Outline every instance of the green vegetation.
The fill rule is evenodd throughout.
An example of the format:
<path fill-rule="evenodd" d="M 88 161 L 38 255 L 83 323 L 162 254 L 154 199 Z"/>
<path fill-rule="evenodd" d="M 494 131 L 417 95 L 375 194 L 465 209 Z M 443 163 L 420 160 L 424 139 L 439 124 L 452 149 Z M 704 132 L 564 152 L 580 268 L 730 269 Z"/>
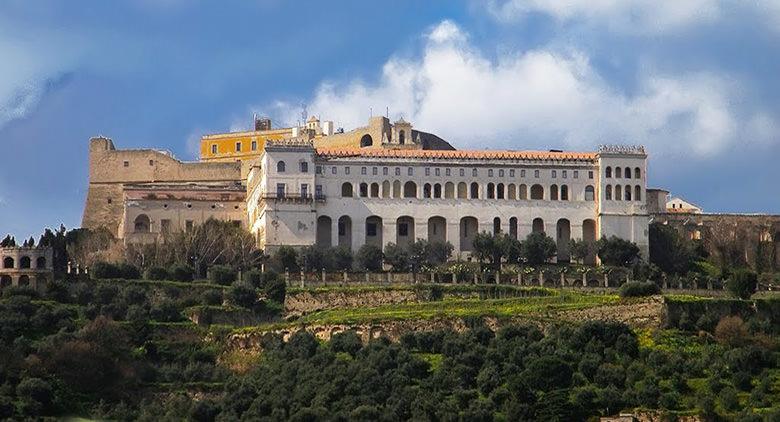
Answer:
<path fill-rule="evenodd" d="M 660 288 L 653 282 L 645 282 L 633 281 L 625 283 L 620 287 L 619 291 L 621 297 L 635 297 L 648 296 L 653 295 L 660 294 Z"/>

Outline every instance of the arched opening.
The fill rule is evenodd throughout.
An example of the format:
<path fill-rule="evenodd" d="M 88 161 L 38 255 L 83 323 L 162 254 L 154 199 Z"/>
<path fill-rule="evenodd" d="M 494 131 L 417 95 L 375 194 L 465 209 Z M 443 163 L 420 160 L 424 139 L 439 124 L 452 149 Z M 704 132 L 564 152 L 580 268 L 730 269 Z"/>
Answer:
<path fill-rule="evenodd" d="M 637 166 L 634 170 L 634 178 L 636 179 L 640 179 L 641 177 L 641 169 L 638 167 Z"/>
<path fill-rule="evenodd" d="M 46 267 L 46 258 L 44 257 L 38 257 L 36 260 L 36 268 L 39 269 L 45 269 Z"/>
<path fill-rule="evenodd" d="M 468 195 L 467 189 L 468 191 L 467 185 L 465 182 L 461 182 L 458 184 L 457 193 L 457 198 L 465 199 L 469 196 Z"/>
<path fill-rule="evenodd" d="M 397 219 L 396 226 L 396 244 L 399 246 L 407 246 L 414 242 L 415 236 L 415 229 L 414 218 L 407 216 L 402 216 Z"/>
<path fill-rule="evenodd" d="M 438 242 L 443 243 L 447 241 L 446 232 L 446 219 L 440 216 L 435 216 L 428 219 L 428 242 Z"/>
<path fill-rule="evenodd" d="M 399 138 L 398 140 L 401 145 L 405 144 L 405 132 L 404 130 L 400 130 L 399 133 Z"/>
<path fill-rule="evenodd" d="M 392 193 L 391 190 L 391 185 L 389 181 L 384 181 L 382 184 L 382 198 L 391 198 Z"/>
<path fill-rule="evenodd" d="M 351 183 L 346 182 L 342 184 L 341 189 L 341 197 L 353 197 L 353 187 Z"/>
<path fill-rule="evenodd" d="M 31 260 L 29 256 L 24 256 L 20 258 L 19 267 L 22 269 L 30 269 L 31 267 Z"/>
<path fill-rule="evenodd" d="M 278 173 L 282 173 L 286 171 L 286 165 L 284 161 L 281 161 L 277 162 L 277 171 Z"/>
<path fill-rule="evenodd" d="M 437 183 L 433 185 L 433 198 L 441 198 L 442 196 L 441 188 L 441 184 Z"/>
<path fill-rule="evenodd" d="M 330 248 L 332 245 L 332 219 L 328 216 L 320 216 L 317 218 L 316 239 L 316 244 L 321 247 L 326 248 Z"/>
<path fill-rule="evenodd" d="M 299 166 L 300 168 L 300 172 L 303 173 L 308 173 L 308 162 L 302 161 L 301 161 Z"/>
<path fill-rule="evenodd" d="M 621 167 L 616 167 L 615 170 L 615 177 L 618 178 L 622 178 L 622 171 Z"/>
<path fill-rule="evenodd" d="M 559 199 L 558 194 L 559 190 L 557 185 L 553 184 L 550 188 L 550 200 L 557 200 Z"/>
<path fill-rule="evenodd" d="M 361 137 L 360 144 L 361 147 L 366 147 L 371 146 L 373 145 L 373 141 L 372 137 L 368 134 L 366 134 Z"/>
<path fill-rule="evenodd" d="M 26 287 L 30 285 L 30 279 L 28 275 L 21 275 L 19 278 L 18 285 L 21 287 Z"/>
<path fill-rule="evenodd" d="M 374 198 L 378 198 L 380 195 L 380 187 L 378 183 L 372 183 L 370 186 L 370 197 Z"/>
<path fill-rule="evenodd" d="M 377 216 L 371 216 L 366 219 L 365 224 L 365 243 L 376 246 L 382 249 L 383 245 L 383 225 L 382 218 Z"/>
<path fill-rule="evenodd" d="M 505 199 L 504 183 L 498 183 L 496 186 L 496 198 L 499 199 Z"/>
<path fill-rule="evenodd" d="M 362 197 L 368 197 L 368 184 L 366 183 L 360 183 L 359 188 L 359 196 Z"/>
<path fill-rule="evenodd" d="M 494 199 L 495 197 L 495 187 L 493 183 L 488 183 L 486 189 L 486 195 L 487 199 Z"/>
<path fill-rule="evenodd" d="M 10 276 L 6 275 L 2 275 L 1 277 L 0 275 L 0 289 L 6 288 L 11 286 L 12 282 L 12 278 Z"/>
<path fill-rule="evenodd" d="M 608 166 L 605 171 L 605 177 L 607 178 L 611 178 L 612 176 L 612 168 Z"/>
<path fill-rule="evenodd" d="M 495 217 L 493 220 L 493 233 L 494 235 L 498 235 L 501 231 L 501 220 L 499 217 Z"/>
<path fill-rule="evenodd" d="M 569 190 L 567 185 L 561 185 L 560 190 L 560 199 L 563 201 L 568 201 L 569 199 Z"/>
<path fill-rule="evenodd" d="M 150 219 L 147 215 L 141 214 L 136 217 L 134 221 L 134 232 L 139 233 L 149 233 L 151 224 Z"/>
<path fill-rule="evenodd" d="M 595 199 L 595 190 L 593 186 L 592 185 L 588 185 L 587 187 L 586 185 L 584 197 L 585 201 L 594 201 Z"/>
<path fill-rule="evenodd" d="M 393 184 L 393 198 L 400 198 L 402 197 L 401 192 L 401 182 L 396 180 Z"/>
<path fill-rule="evenodd" d="M 583 221 L 582 231 L 583 229 L 582 238 L 585 243 L 589 245 L 588 254 L 584 258 L 584 263 L 588 265 L 595 265 L 595 253 L 596 231 L 596 225 L 594 220 L 588 219 Z"/>
<path fill-rule="evenodd" d="M 479 197 L 479 184 L 475 182 L 472 182 L 470 186 L 470 198 L 473 199 L 478 199 Z"/>
<path fill-rule="evenodd" d="M 528 187 L 524 184 L 521 184 L 519 187 L 519 199 L 524 200 L 528 199 L 527 188 Z"/>
<path fill-rule="evenodd" d="M 459 243 L 459 247 L 461 251 L 468 252 L 473 250 L 473 240 L 478 231 L 478 220 L 474 217 L 463 217 L 460 221 L 460 226 L 459 230 L 460 236 Z"/>
<path fill-rule="evenodd" d="M 3 268 L 5 268 L 9 269 L 14 268 L 15 264 L 15 262 L 13 258 L 11 257 L 5 257 L 3 260 Z"/>
<path fill-rule="evenodd" d="M 566 263 L 570 262 L 570 254 L 569 247 L 571 236 L 570 221 L 567 219 L 559 219 L 556 226 L 557 259 L 559 263 Z"/>
<path fill-rule="evenodd" d="M 626 167 L 624 170 L 624 177 L 628 179 L 632 178 L 631 177 L 631 169 L 630 167 Z"/>
<path fill-rule="evenodd" d="M 534 200 L 540 200 L 544 199 L 544 190 L 542 186 L 538 184 L 536 184 L 531 187 L 531 199 Z"/>
<path fill-rule="evenodd" d="M 455 187 L 454 183 L 450 182 L 446 182 L 445 184 L 444 191 L 444 195 L 445 199 L 454 199 L 455 195 Z"/>
<path fill-rule="evenodd" d="M 338 221 L 338 247 L 348 247 L 351 251 L 352 241 L 352 224 L 350 216 L 341 216 Z"/>
<path fill-rule="evenodd" d="M 511 217 L 509 220 L 509 234 L 511 238 L 516 239 L 518 238 L 518 232 L 517 221 L 518 221 L 516 217 Z"/>
<path fill-rule="evenodd" d="M 612 200 L 612 186 L 610 185 L 606 185 L 605 190 L 605 199 L 608 200 Z"/>
<path fill-rule="evenodd" d="M 515 184 L 508 184 L 507 187 L 507 198 L 510 200 L 515 200 L 517 199 L 517 195 L 516 186 Z"/>
<path fill-rule="evenodd" d="M 632 190 L 630 185 L 626 185 L 624 188 L 625 191 L 624 198 L 627 201 L 631 201 L 632 199 Z"/>
<path fill-rule="evenodd" d="M 425 183 L 423 187 L 423 198 L 431 198 L 432 196 L 432 191 L 431 186 L 429 183 Z"/>
<path fill-rule="evenodd" d="M 641 186 L 637 185 L 635 187 L 634 196 L 634 200 L 637 201 L 641 201 L 641 197 L 642 195 L 641 190 Z"/>
<path fill-rule="evenodd" d="M 416 198 L 417 196 L 417 186 L 415 182 L 409 181 L 404 184 L 404 197 L 407 198 Z"/>
<path fill-rule="evenodd" d="M 543 219 L 541 218 L 535 218 L 532 223 L 532 232 L 535 233 L 543 233 L 545 232 L 544 223 Z"/>
<path fill-rule="evenodd" d="M 616 185 L 614 195 L 615 193 L 615 200 L 619 200 L 618 201 L 622 200 L 622 188 L 620 185 Z"/>

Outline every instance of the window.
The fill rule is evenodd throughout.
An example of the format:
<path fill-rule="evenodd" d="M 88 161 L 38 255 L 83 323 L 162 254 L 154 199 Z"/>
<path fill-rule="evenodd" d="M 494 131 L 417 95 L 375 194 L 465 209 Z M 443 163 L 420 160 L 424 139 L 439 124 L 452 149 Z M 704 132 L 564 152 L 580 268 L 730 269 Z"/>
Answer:
<path fill-rule="evenodd" d="M 346 234 L 346 226 L 345 222 L 340 219 L 340 221 L 338 221 L 338 235 L 341 236 L 345 236 Z"/>
<path fill-rule="evenodd" d="M 315 173 L 318 174 L 322 174 L 322 166 L 319 166 L 319 165 L 315 167 Z"/>
<path fill-rule="evenodd" d="M 568 187 L 567 185 L 561 185 L 560 190 L 560 199 L 563 201 L 567 201 L 569 200 L 569 196 Z"/>
<path fill-rule="evenodd" d="M 185 223 L 185 229 L 187 232 L 191 232 L 194 226 L 194 224 L 192 220 L 186 220 Z"/>
<path fill-rule="evenodd" d="M 550 188 L 550 199 L 553 200 L 557 200 L 559 199 L 558 194 L 559 190 L 557 185 L 553 184 Z"/>
<path fill-rule="evenodd" d="M 389 174 L 389 170 L 388 167 L 383 167 L 383 175 L 387 176 Z"/>
<path fill-rule="evenodd" d="M 461 168 L 459 171 L 460 178 L 461 177 L 465 177 L 465 169 Z"/>
<path fill-rule="evenodd" d="M 368 197 L 368 184 L 366 183 L 361 183 L 359 186 L 359 193 L 360 197 Z"/>
<path fill-rule="evenodd" d="M 332 168 L 332 174 L 336 175 L 337 173 L 337 168 L 338 167 L 334 166 Z"/>
<path fill-rule="evenodd" d="M 277 198 L 284 198 L 285 196 L 285 184 L 281 183 L 278 183 L 276 189 L 276 194 Z"/>
<path fill-rule="evenodd" d="M 308 162 L 303 161 L 305 162 L 300 162 L 300 172 L 303 173 L 308 173 Z"/>
<path fill-rule="evenodd" d="M 398 235 L 403 237 L 408 236 L 409 232 L 409 230 L 408 223 L 398 223 Z"/>
<path fill-rule="evenodd" d="M 323 190 L 322 185 L 318 185 L 320 184 L 316 185 L 315 186 L 315 194 L 316 198 L 322 198 L 323 196 Z"/>
<path fill-rule="evenodd" d="M 344 197 L 352 197 L 353 195 L 353 188 L 351 184 L 349 183 L 343 183 L 342 185 L 341 192 L 341 196 Z"/>
<path fill-rule="evenodd" d="M 594 173 L 593 171 L 589 171 L 588 173 L 588 177 L 589 179 L 593 179 L 594 177 Z"/>
<path fill-rule="evenodd" d="M 612 200 L 612 186 L 610 185 L 606 185 L 605 192 L 605 199 L 608 200 Z"/>
<path fill-rule="evenodd" d="M 618 201 L 622 200 L 622 189 L 620 185 L 616 185 L 614 188 L 614 199 Z"/>
<path fill-rule="evenodd" d="M 435 176 L 439 176 L 441 175 L 440 170 L 440 168 L 435 168 Z"/>
<path fill-rule="evenodd" d="M 345 167 L 344 171 L 345 173 L 345 175 L 349 175 L 350 173 L 350 167 Z"/>
<path fill-rule="evenodd" d="M 520 176 L 522 177 L 526 177 L 526 170 L 522 169 L 521 168 Z"/>
<path fill-rule="evenodd" d="M 641 169 L 638 167 L 637 166 L 634 170 L 634 178 L 636 179 L 640 179 L 641 177 Z"/>
<path fill-rule="evenodd" d="M 414 172 L 414 171 L 413 167 L 409 167 L 408 166 L 407 171 L 408 176 L 413 176 Z"/>
<path fill-rule="evenodd" d="M 145 214 L 141 214 L 136 217 L 134 221 L 134 231 L 137 233 L 149 233 L 151 229 L 151 222 L 149 217 Z"/>
<path fill-rule="evenodd" d="M 641 187 L 638 185 L 635 186 L 634 200 L 637 201 L 641 201 Z"/>
<path fill-rule="evenodd" d="M 578 176 L 579 174 L 577 170 L 573 171 L 573 177 L 574 179 L 578 179 Z"/>
<path fill-rule="evenodd" d="M 154 160 L 149 160 L 149 165 L 152 166 L 154 165 Z"/>
<path fill-rule="evenodd" d="M 493 183 L 488 183 L 487 186 L 487 198 L 490 199 L 494 199 L 495 187 Z"/>
<path fill-rule="evenodd" d="M 427 168 L 426 166 L 425 171 L 425 176 L 430 176 L 430 168 Z"/>
<path fill-rule="evenodd" d="M 506 172 L 502 169 L 500 170 L 499 171 L 499 177 L 504 177 L 505 173 Z"/>
<path fill-rule="evenodd" d="M 257 141 L 251 141 L 251 149 L 252 151 L 256 151 L 257 149 Z"/>
<path fill-rule="evenodd" d="M 400 176 L 401 174 L 401 169 L 398 167 L 396 167 L 395 170 L 395 174 L 396 176 Z"/>
<path fill-rule="evenodd" d="M 236 142 L 235 147 L 236 152 L 241 152 L 241 142 Z"/>
<path fill-rule="evenodd" d="M 515 171 L 514 169 L 510 169 L 509 172 L 509 177 L 515 177 Z"/>
<path fill-rule="evenodd" d="M 284 161 L 279 161 L 277 164 L 277 171 L 278 173 L 282 173 L 286 171 L 286 165 Z"/>
<path fill-rule="evenodd" d="M 627 201 L 631 201 L 632 199 L 632 190 L 630 185 L 626 185 L 625 188 L 624 199 Z"/>
<path fill-rule="evenodd" d="M 494 170 L 490 169 L 488 171 L 488 177 L 493 177 L 493 171 Z"/>
<path fill-rule="evenodd" d="M 372 170 L 372 175 L 377 176 L 378 174 L 378 169 L 377 167 L 373 167 Z"/>
<path fill-rule="evenodd" d="M 129 167 L 129 161 L 124 161 L 123 164 L 124 167 Z"/>
<path fill-rule="evenodd" d="M 593 186 L 589 185 L 587 187 L 586 185 L 584 197 L 585 201 L 594 201 L 595 197 L 595 191 Z"/>
<path fill-rule="evenodd" d="M 538 170 L 534 170 L 534 176 L 535 178 L 539 178 L 540 174 L 540 171 Z"/>
<path fill-rule="evenodd" d="M 530 195 L 532 200 L 540 200 L 544 199 L 544 190 L 542 186 L 537 184 L 536 184 L 531 187 Z"/>
<path fill-rule="evenodd" d="M 361 167 L 361 175 L 367 175 L 367 168 L 365 167 Z"/>
<path fill-rule="evenodd" d="M 445 171 L 445 175 L 447 176 L 451 176 L 451 170 L 450 168 L 446 168 Z"/>
<path fill-rule="evenodd" d="M 301 184 L 300 188 L 300 192 L 301 198 L 307 198 L 308 196 L 308 184 Z"/>
<path fill-rule="evenodd" d="M 556 170 L 552 170 L 551 173 L 551 177 L 553 178 L 557 178 L 557 172 Z"/>
<path fill-rule="evenodd" d="M 567 172 L 568 171 L 564 170 L 562 172 L 562 178 L 566 179 L 567 177 Z"/>
<path fill-rule="evenodd" d="M 366 235 L 371 237 L 376 236 L 377 236 L 377 224 L 372 222 L 368 222 L 367 224 L 366 222 Z"/>
<path fill-rule="evenodd" d="M 211 153 L 213 154 L 217 154 L 218 148 L 216 144 L 213 144 L 211 147 Z"/>
<path fill-rule="evenodd" d="M 614 171 L 615 175 L 615 178 L 622 178 L 622 172 L 621 167 L 616 167 Z"/>
<path fill-rule="evenodd" d="M 605 177 L 607 178 L 611 178 L 612 176 L 612 168 L 610 167 L 606 167 L 605 173 Z"/>
<path fill-rule="evenodd" d="M 478 171 L 475 167 L 473 170 L 472 168 L 472 177 L 477 177 L 478 175 Z"/>

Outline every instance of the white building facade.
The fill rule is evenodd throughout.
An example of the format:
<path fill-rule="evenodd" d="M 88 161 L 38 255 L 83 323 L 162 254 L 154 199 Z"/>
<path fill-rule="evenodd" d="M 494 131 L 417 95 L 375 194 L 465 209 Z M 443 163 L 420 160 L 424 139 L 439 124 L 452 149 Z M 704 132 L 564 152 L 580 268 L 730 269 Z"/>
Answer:
<path fill-rule="evenodd" d="M 506 233 L 514 238 L 523 239 L 532 232 L 542 231 L 557 241 L 559 262 L 569 261 L 569 239 L 594 241 L 603 236 L 615 236 L 634 242 L 647 254 L 649 217 L 645 203 L 647 155 L 642 147 L 604 146 L 592 153 L 519 151 L 491 151 L 353 148 L 337 149 L 315 149 L 311 143 L 299 141 L 269 142 L 259 160 L 249 172 L 247 183 L 247 202 L 248 226 L 255 235 L 261 248 L 269 252 L 280 246 L 347 246 L 354 252 L 367 243 L 383 247 L 390 242 L 405 246 L 417 239 L 450 242 L 454 247 L 454 255 L 467 258 L 472 249 L 472 239 L 477 232 Z"/>

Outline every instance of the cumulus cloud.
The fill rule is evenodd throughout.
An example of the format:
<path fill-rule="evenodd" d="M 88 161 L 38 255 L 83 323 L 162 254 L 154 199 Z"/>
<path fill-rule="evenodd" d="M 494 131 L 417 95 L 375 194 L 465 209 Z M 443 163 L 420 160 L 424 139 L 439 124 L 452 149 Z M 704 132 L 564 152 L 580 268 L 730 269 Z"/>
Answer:
<path fill-rule="evenodd" d="M 605 80 L 582 52 L 541 49 L 505 55 L 496 60 L 469 44 L 465 33 L 452 22 L 444 21 L 429 32 L 422 54 L 419 58 L 393 57 L 384 64 L 379 80 L 375 84 L 359 80 L 343 83 L 323 82 L 308 102 L 309 110 L 348 129 L 366 124 L 371 107 L 376 114 L 390 108 L 392 117 L 402 115 L 419 129 L 434 132 L 462 148 L 510 148 L 515 149 L 561 147 L 570 149 L 591 148 L 600 143 L 642 143 L 655 153 L 693 153 L 690 157 L 710 157 L 732 148 L 741 138 L 755 136 L 768 141 L 777 133 L 778 124 L 770 113 L 759 110 L 742 110 L 735 105 L 742 103 L 740 84 L 724 75 L 710 72 L 696 72 L 679 75 L 645 74 L 637 75 L 637 89 L 628 94 Z M 287 121 L 295 121 L 300 108 L 288 103 L 277 103 L 261 109 L 267 113 L 284 116 Z"/>

